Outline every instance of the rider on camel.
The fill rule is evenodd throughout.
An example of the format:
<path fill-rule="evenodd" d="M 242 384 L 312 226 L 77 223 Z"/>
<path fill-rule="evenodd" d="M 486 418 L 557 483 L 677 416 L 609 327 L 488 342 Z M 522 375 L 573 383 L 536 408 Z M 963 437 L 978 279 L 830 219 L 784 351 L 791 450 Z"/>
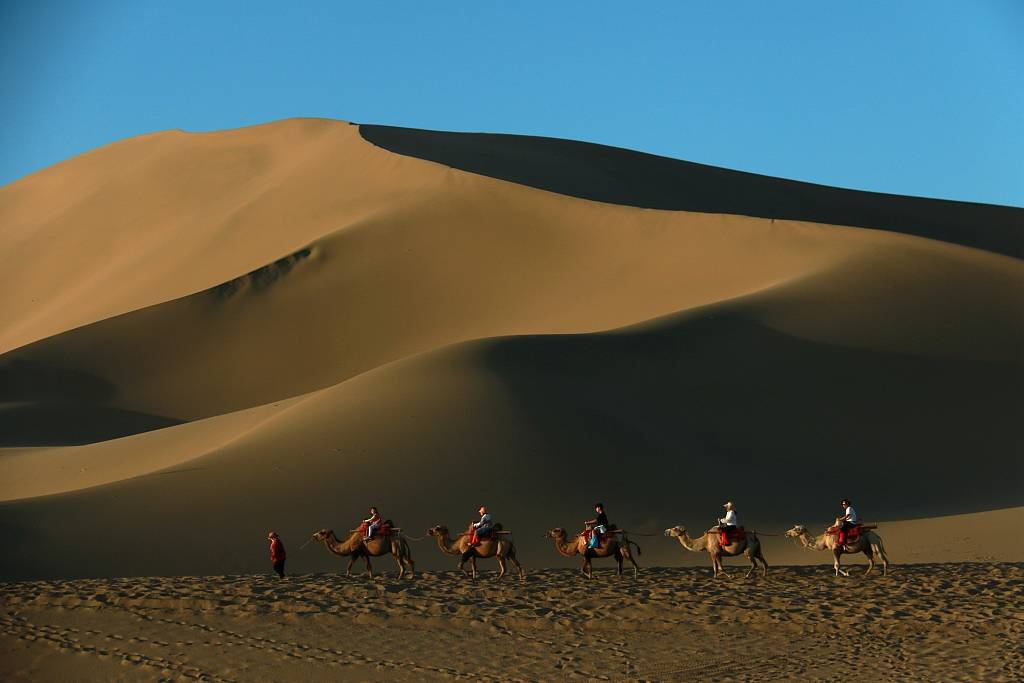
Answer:
<path fill-rule="evenodd" d="M 370 541 L 380 527 L 381 523 L 381 517 L 376 507 L 372 506 L 369 509 L 370 517 L 362 521 L 362 524 L 366 529 L 364 541 Z"/>
<path fill-rule="evenodd" d="M 721 545 L 728 545 L 728 534 L 735 531 L 738 526 L 738 517 L 735 511 L 733 502 L 727 501 L 723 506 L 726 511 L 725 517 L 718 520 L 719 523 L 718 528 L 721 534 Z"/>
<path fill-rule="evenodd" d="M 589 550 L 597 547 L 600 541 L 601 534 L 607 532 L 610 526 L 607 516 L 604 511 L 604 504 L 598 501 L 594 506 L 597 516 L 593 519 L 585 521 L 585 525 L 589 530 L 590 533 L 587 546 Z"/>
<path fill-rule="evenodd" d="M 837 519 L 840 523 L 839 536 L 838 541 L 840 545 L 845 545 L 848 530 L 859 526 L 859 518 L 849 499 L 843 499 L 840 503 L 844 510 L 844 515 Z"/>
<path fill-rule="evenodd" d="M 471 528 L 472 532 L 470 542 L 470 546 L 475 547 L 480 544 L 481 540 L 489 537 L 493 528 L 492 517 L 485 506 L 481 506 L 478 511 L 481 516 L 479 521 L 471 524 Z"/>

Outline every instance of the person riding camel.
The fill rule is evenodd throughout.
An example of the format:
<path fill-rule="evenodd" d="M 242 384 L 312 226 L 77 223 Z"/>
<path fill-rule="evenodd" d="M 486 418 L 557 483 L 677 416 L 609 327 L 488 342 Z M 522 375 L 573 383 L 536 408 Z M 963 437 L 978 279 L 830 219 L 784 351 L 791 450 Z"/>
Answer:
<path fill-rule="evenodd" d="M 840 503 L 845 513 L 838 520 L 840 524 L 838 541 L 840 545 L 845 545 L 847 536 L 847 530 L 859 526 L 859 518 L 849 499 L 843 499 Z"/>
<path fill-rule="evenodd" d="M 479 521 L 471 523 L 471 536 L 470 543 L 471 547 L 475 547 L 479 545 L 482 540 L 490 537 L 493 526 L 492 517 L 485 506 L 481 506 L 477 512 L 481 515 Z"/>
<path fill-rule="evenodd" d="M 718 529 L 721 534 L 721 545 L 729 545 L 729 532 L 735 532 L 738 527 L 738 517 L 733 502 L 727 501 L 723 506 L 726 511 L 725 517 L 719 519 Z"/>
<path fill-rule="evenodd" d="M 381 523 L 381 517 L 376 507 L 372 506 L 369 509 L 370 517 L 362 521 L 362 526 L 366 528 L 364 541 L 370 541 L 380 527 Z"/>
<path fill-rule="evenodd" d="M 599 544 L 600 540 L 602 534 L 607 532 L 610 527 L 607 516 L 604 511 L 604 504 L 598 501 L 594 506 L 597 516 L 593 519 L 585 521 L 585 526 L 589 533 L 587 548 L 590 549 L 596 548 Z"/>

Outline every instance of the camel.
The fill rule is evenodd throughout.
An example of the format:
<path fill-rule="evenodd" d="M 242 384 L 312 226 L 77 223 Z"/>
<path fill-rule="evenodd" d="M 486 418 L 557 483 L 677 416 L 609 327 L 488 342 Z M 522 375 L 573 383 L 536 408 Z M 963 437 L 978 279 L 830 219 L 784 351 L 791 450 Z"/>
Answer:
<path fill-rule="evenodd" d="M 629 560 L 633 566 L 634 578 L 637 578 L 639 567 L 632 554 L 629 546 L 635 546 L 637 555 L 642 554 L 639 545 L 630 541 L 623 532 L 620 539 L 618 534 L 607 533 L 597 548 L 589 549 L 585 538 L 582 534 L 577 535 L 571 542 L 567 542 L 567 535 L 564 528 L 556 528 L 548 531 L 544 537 L 554 539 L 555 549 L 564 557 L 582 556 L 581 573 L 589 579 L 593 579 L 592 568 L 592 559 L 612 557 L 617 561 L 617 575 L 622 576 L 623 560 Z"/>
<path fill-rule="evenodd" d="M 887 575 L 888 561 L 881 538 L 878 534 L 871 530 L 863 530 L 857 540 L 853 543 L 848 543 L 844 546 L 838 545 L 838 535 L 826 533 L 814 538 L 804 526 L 798 524 L 784 533 L 786 537 L 798 539 L 804 548 L 812 550 L 830 550 L 834 558 L 835 576 L 849 576 L 849 572 L 840 567 L 840 556 L 845 553 L 850 554 L 856 554 L 862 552 L 868 557 L 869 565 L 865 575 L 870 574 L 875 565 L 875 555 L 879 556 L 882 562 L 882 569 L 883 575 Z"/>
<path fill-rule="evenodd" d="M 323 529 L 313 534 L 312 540 L 322 541 L 330 552 L 349 559 L 346 575 L 350 575 L 355 560 L 361 557 L 365 559 L 367 573 L 373 578 L 373 572 L 369 557 L 379 557 L 390 553 L 399 567 L 398 579 L 402 578 L 408 565 L 410 578 L 414 578 L 414 564 L 408 542 L 399 534 L 393 533 L 388 537 L 375 537 L 369 541 L 365 541 L 361 530 L 355 530 L 346 541 L 341 542 L 330 529 Z"/>
<path fill-rule="evenodd" d="M 763 576 L 767 575 L 768 565 L 762 554 L 760 542 L 755 531 L 746 532 L 746 539 L 737 541 L 727 546 L 722 546 L 720 540 L 720 533 L 717 528 L 710 529 L 703 535 L 695 539 L 691 538 L 684 526 L 676 526 L 665 530 L 664 535 L 676 538 L 684 549 L 694 552 L 708 552 L 713 563 L 714 578 L 721 576 L 728 577 L 721 558 L 745 555 L 752 565 L 744 577 L 749 578 L 753 572 L 757 570 L 760 561 Z"/>
<path fill-rule="evenodd" d="M 500 525 L 496 525 L 491 538 L 484 539 L 474 548 L 470 547 L 470 532 L 463 532 L 454 541 L 450 538 L 448 528 L 442 525 L 438 525 L 428 530 L 428 534 L 434 537 L 440 550 L 445 554 L 460 556 L 458 568 L 465 572 L 464 565 L 468 557 L 473 580 L 477 578 L 476 558 L 496 558 L 500 569 L 497 579 L 501 580 L 506 573 L 506 559 L 512 562 L 518 571 L 520 580 L 525 580 L 524 571 L 516 556 L 516 550 L 511 537 L 496 534 L 500 530 Z"/>

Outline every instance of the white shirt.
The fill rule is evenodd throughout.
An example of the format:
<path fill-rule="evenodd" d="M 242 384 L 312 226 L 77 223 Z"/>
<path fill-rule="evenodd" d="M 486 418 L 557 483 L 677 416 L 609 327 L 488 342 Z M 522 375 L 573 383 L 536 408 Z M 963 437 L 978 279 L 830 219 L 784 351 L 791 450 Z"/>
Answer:
<path fill-rule="evenodd" d="M 736 512 L 733 510 L 728 510 L 725 517 L 719 520 L 720 524 L 727 525 L 738 526 L 738 518 Z"/>
<path fill-rule="evenodd" d="M 856 512 L 851 506 L 847 506 L 845 510 L 845 517 L 847 521 L 853 524 L 858 524 L 858 517 Z"/>

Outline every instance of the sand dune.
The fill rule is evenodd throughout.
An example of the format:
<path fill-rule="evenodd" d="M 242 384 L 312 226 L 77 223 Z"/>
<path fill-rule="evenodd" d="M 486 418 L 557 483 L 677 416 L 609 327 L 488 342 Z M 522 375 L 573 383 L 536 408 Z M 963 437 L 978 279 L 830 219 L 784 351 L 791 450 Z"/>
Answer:
<path fill-rule="evenodd" d="M 460 137 L 453 159 L 411 148 L 390 152 L 380 130 L 321 120 L 295 120 L 201 136 L 172 131 L 130 140 L 79 157 L 0 189 L 0 273 L 16 287 L 0 287 L 0 452 L 0 513 L 11 552 L 0 560 L 0 576 L 11 578 L 252 572 L 263 566 L 265 529 L 277 528 L 291 547 L 319 527 L 348 528 L 371 502 L 415 532 L 440 521 L 457 528 L 486 500 L 516 532 L 532 566 L 565 566 L 538 536 L 548 527 L 578 525 L 595 497 L 605 499 L 619 524 L 652 534 L 681 521 L 697 531 L 712 521 L 726 497 L 737 499 L 749 525 L 770 531 L 827 521 L 840 495 L 852 496 L 875 521 L 1009 509 L 999 523 L 964 526 L 970 551 L 908 533 L 894 561 L 1014 560 L 992 535 L 1015 533 L 1024 478 L 1019 430 L 1024 414 L 1024 262 L 1013 256 L 1023 210 L 834 191 L 692 166 L 644 195 L 642 181 L 683 163 L 626 153 L 628 164 L 603 181 L 582 173 L 571 189 L 523 174 L 563 146 L 532 140 L 517 160 L 492 138 Z M 625 152 L 572 143 L 565 173 L 587 162 L 605 169 Z M 752 188 L 732 208 L 691 203 L 703 193 L 720 203 L 723 183 Z M 677 548 L 660 537 L 647 542 L 654 563 L 684 562 Z M 310 571 L 336 566 L 326 552 L 305 550 Z M 793 561 L 794 549 L 780 541 L 767 551 L 769 562 Z M 451 564 L 429 547 L 417 552 L 428 568 Z M 689 188 L 675 204 L 641 208 L 681 187 Z"/>

